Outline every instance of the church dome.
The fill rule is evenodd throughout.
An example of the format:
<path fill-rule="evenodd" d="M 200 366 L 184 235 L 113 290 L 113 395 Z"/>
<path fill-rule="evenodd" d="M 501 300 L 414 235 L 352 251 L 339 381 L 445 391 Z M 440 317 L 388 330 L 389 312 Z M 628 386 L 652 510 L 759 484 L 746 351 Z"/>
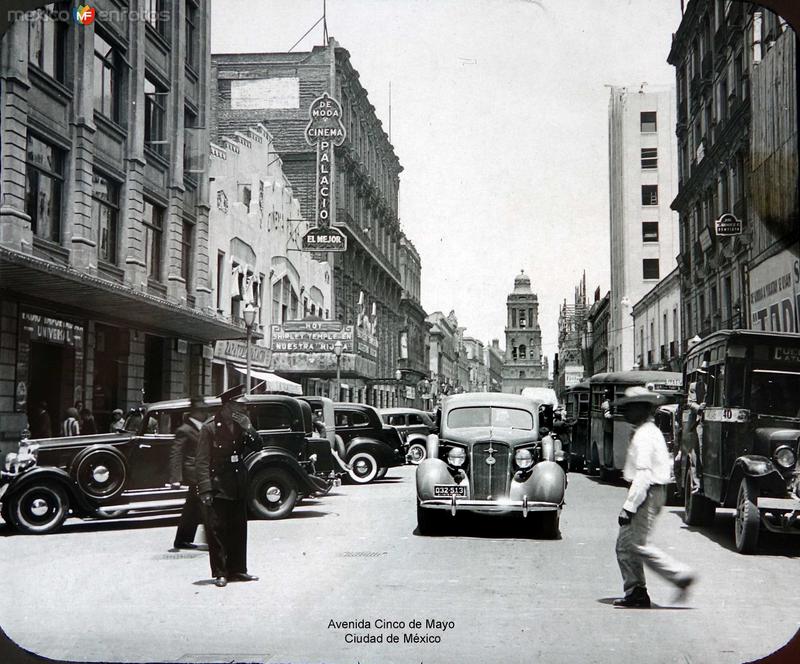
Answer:
<path fill-rule="evenodd" d="M 529 276 L 524 273 L 524 270 L 521 270 L 520 274 L 515 277 L 514 284 L 514 293 L 523 294 L 527 294 L 531 293 L 531 280 Z"/>

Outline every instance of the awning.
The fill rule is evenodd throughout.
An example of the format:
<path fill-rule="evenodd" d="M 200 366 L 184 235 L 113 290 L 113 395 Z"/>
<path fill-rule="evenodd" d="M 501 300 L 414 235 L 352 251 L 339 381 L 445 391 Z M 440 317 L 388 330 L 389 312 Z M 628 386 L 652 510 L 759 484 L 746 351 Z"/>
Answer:
<path fill-rule="evenodd" d="M 302 395 L 302 387 L 298 384 L 283 378 L 271 372 L 260 370 L 251 369 L 250 374 L 253 379 L 265 382 L 266 391 L 273 392 L 281 392 L 291 394 Z M 245 376 L 247 375 L 247 370 L 245 366 L 234 364 L 235 369 Z"/>
<path fill-rule="evenodd" d="M 209 342 L 219 339 L 241 339 L 247 337 L 244 329 L 229 322 L 184 305 L 171 302 L 156 296 L 98 276 L 87 274 L 70 267 L 0 246 L 0 290 L 36 299 L 44 307 L 52 307 L 61 313 L 90 318 L 156 333 L 197 341 Z"/>

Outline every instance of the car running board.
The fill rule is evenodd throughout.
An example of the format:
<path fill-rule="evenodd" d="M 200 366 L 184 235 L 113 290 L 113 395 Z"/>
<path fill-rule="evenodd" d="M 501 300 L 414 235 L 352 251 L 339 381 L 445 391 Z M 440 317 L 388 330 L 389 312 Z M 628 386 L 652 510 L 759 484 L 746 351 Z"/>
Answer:
<path fill-rule="evenodd" d="M 184 498 L 172 499 L 153 501 L 134 502 L 126 504 L 119 504 L 103 506 L 97 508 L 97 512 L 103 514 L 111 514 L 123 511 L 131 511 L 140 510 L 155 511 L 182 507 L 185 502 Z"/>

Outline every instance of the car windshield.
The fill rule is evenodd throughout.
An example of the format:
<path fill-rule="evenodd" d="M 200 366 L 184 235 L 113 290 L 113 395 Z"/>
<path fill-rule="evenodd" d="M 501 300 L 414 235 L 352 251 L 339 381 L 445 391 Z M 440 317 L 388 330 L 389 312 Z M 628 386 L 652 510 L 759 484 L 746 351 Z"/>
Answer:
<path fill-rule="evenodd" d="M 453 409 L 448 413 L 447 426 L 451 428 L 485 427 L 489 426 L 527 430 L 533 430 L 533 417 L 528 411 L 518 409 L 501 407 L 478 406 Z"/>
<path fill-rule="evenodd" d="M 790 417 L 800 417 L 800 372 L 794 371 L 763 370 L 759 369 L 752 372 L 750 399 L 750 409 L 757 414 Z"/>

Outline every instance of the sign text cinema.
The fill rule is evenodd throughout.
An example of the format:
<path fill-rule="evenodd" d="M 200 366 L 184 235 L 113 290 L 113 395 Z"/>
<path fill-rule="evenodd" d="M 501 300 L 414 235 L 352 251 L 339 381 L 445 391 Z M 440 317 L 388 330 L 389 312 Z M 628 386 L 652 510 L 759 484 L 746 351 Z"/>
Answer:
<path fill-rule="evenodd" d="M 316 219 L 318 228 L 328 228 L 330 224 L 331 194 L 331 168 L 333 148 L 332 142 L 328 140 L 319 140 L 318 145 L 317 192 L 317 208 Z"/>

